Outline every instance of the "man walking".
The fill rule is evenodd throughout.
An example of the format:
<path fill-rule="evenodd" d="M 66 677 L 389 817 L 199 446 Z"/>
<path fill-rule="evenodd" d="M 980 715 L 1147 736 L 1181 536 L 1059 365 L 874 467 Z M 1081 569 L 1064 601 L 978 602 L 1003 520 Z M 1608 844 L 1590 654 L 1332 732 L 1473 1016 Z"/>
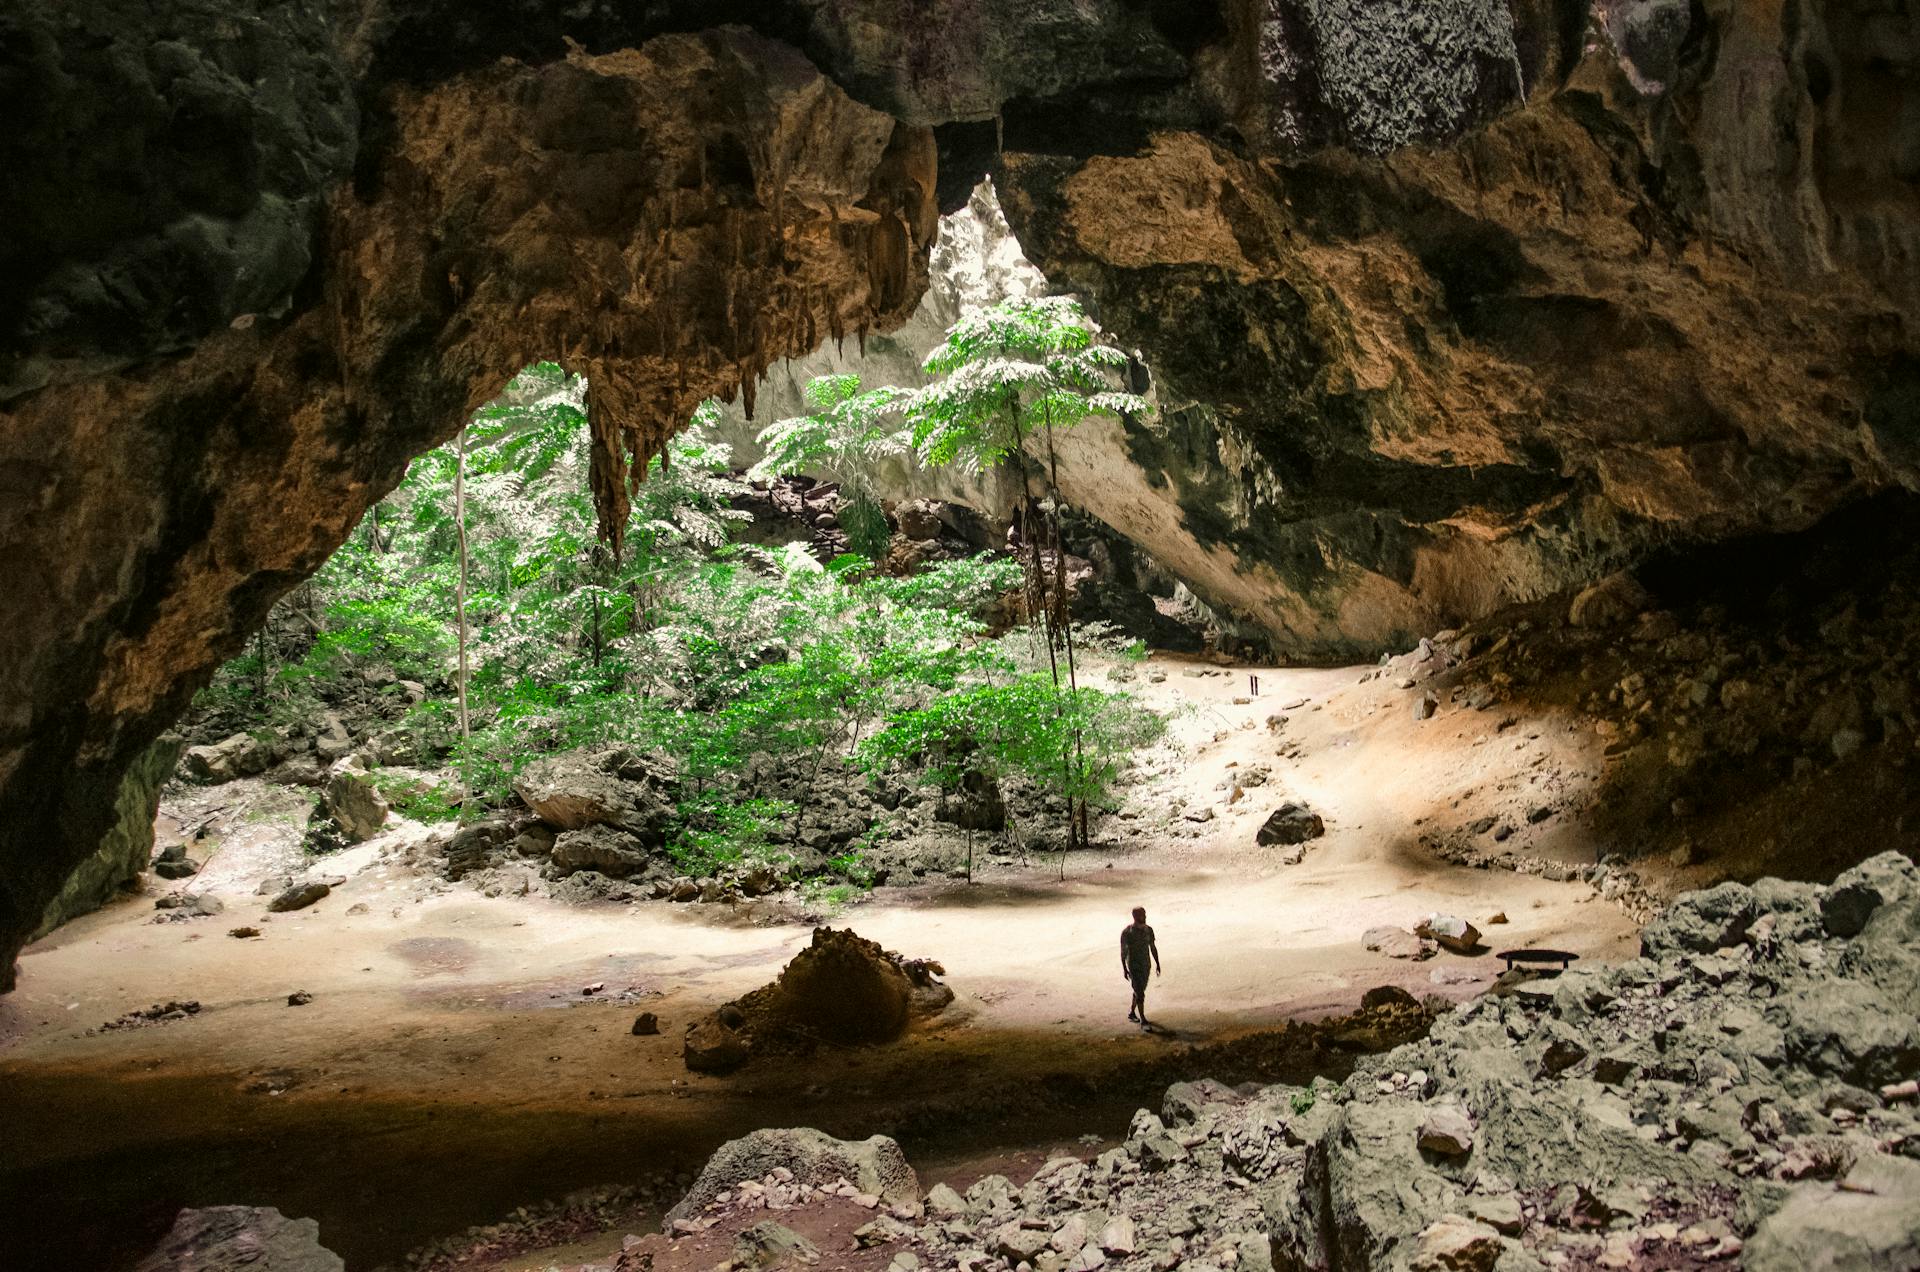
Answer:
<path fill-rule="evenodd" d="M 1151 972 L 1161 971 L 1154 931 L 1146 922 L 1146 911 L 1142 906 L 1132 910 L 1133 923 L 1123 929 L 1120 942 L 1123 976 L 1130 982 L 1132 989 L 1132 1003 L 1127 1017 L 1129 1021 L 1137 1021 L 1144 1030 L 1151 1027 L 1145 1014 L 1144 999 Z"/>

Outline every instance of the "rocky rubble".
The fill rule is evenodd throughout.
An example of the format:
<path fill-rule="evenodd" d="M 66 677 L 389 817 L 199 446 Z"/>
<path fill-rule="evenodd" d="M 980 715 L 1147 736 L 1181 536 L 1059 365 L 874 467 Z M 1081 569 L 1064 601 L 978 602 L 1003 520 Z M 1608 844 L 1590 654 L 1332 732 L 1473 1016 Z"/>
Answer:
<path fill-rule="evenodd" d="M 289 1219 L 271 1207 L 220 1206 L 182 1210 L 162 1243 L 136 1267 L 135 1272 L 344 1272 L 345 1262 L 319 1245 L 318 1226 L 313 1219 Z"/>
<path fill-rule="evenodd" d="M 1138 1111 L 1123 1143 L 1090 1159 L 1054 1158 L 1024 1183 L 991 1174 L 961 1192 L 940 1184 L 920 1199 L 885 1192 L 831 1153 L 894 1155 L 890 1140 L 847 1146 L 810 1131 L 763 1132 L 723 1149 L 669 1221 L 675 1234 L 844 1194 L 877 1211 L 855 1244 L 900 1247 L 893 1266 L 1028 1272 L 1306 1270 L 1736 1269 L 1897 1268 L 1920 1264 L 1920 869 L 1890 852 L 1840 876 L 1830 888 L 1773 879 L 1685 894 L 1644 931 L 1641 956 L 1623 965 L 1515 980 L 1439 1019 L 1426 1038 L 1362 1060 L 1345 1083 L 1230 1087 L 1205 1079 L 1170 1086 L 1158 1112 Z"/>

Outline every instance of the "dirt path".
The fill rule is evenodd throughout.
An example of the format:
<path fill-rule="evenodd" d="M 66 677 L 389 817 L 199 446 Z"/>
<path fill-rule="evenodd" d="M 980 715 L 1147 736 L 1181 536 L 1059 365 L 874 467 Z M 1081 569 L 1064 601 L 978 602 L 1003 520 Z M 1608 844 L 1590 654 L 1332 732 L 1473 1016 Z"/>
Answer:
<path fill-rule="evenodd" d="M 1474 982 L 1435 985 L 1433 972 L 1490 980 L 1491 957 L 1395 963 L 1360 947 L 1361 931 L 1443 909 L 1479 921 L 1504 910 L 1490 943 L 1553 945 L 1604 958 L 1631 952 L 1630 926 L 1585 885 L 1435 865 L 1413 848 L 1417 822 L 1566 795 L 1570 777 L 1599 766 L 1565 724 L 1456 712 L 1418 723 L 1386 679 L 1355 684 L 1361 670 L 1259 670 L 1261 695 L 1246 703 L 1248 669 L 1195 677 L 1198 667 L 1155 658 L 1139 687 L 1163 705 L 1182 707 L 1161 775 L 1142 786 L 1136 816 L 1108 824 L 1112 849 L 1074 857 L 1061 884 L 1049 863 L 988 867 L 983 883 L 882 891 L 838 920 L 894 950 L 942 959 L 960 999 L 944 1018 L 900 1045 L 703 1078 L 684 1071 L 676 1039 L 686 1021 L 768 980 L 809 935 L 757 906 L 568 907 L 537 899 L 430 891 L 400 857 L 375 858 L 315 908 L 261 922 L 265 900 L 221 873 L 225 914 L 184 923 L 154 923 L 151 897 L 130 899 L 72 924 L 27 951 L 20 991 L 0 1002 L 0 1097 L 11 1128 L 0 1196 L 49 1214 L 58 1237 L 28 1259 L 88 1253 L 104 1268 L 181 1205 L 247 1201 L 320 1218 L 324 1237 L 357 1269 L 394 1258 L 422 1240 L 588 1184 L 623 1181 L 697 1161 L 720 1140 L 756 1125 L 806 1123 L 848 1134 L 892 1130 L 952 1153 L 1085 1130 L 1100 1084 L 1084 1084 L 1052 1120 L 1009 1091 L 1122 1070 L 1233 1032 L 1351 1008 L 1365 989 L 1385 982 L 1461 996 Z M 1168 1033 L 1147 1038 L 1127 1025 L 1116 935 L 1133 903 L 1148 906 L 1167 967 L 1149 1002 Z M 1299 866 L 1253 844 L 1259 822 L 1284 799 L 1305 799 L 1328 823 Z M 87 1030 L 147 1003 L 192 998 L 203 1006 L 192 1018 L 88 1036 Z M 1264 763 L 1272 777 L 1231 805 L 1216 784 Z M 641 1008 L 660 1015 L 662 1037 L 631 1037 L 627 1026 Z M 261 927 L 259 939 L 228 937 L 242 923 Z"/>

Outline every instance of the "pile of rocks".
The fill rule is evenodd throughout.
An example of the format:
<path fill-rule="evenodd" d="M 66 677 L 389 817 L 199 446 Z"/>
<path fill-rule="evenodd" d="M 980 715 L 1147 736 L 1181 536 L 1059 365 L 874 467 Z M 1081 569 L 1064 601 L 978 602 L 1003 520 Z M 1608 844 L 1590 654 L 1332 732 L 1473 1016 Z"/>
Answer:
<path fill-rule="evenodd" d="M 689 1025 L 683 1051 L 688 1068 L 703 1072 L 728 1072 L 745 1063 L 756 1051 L 808 1049 L 821 1043 L 839 1046 L 889 1042 L 901 1036 L 913 1019 L 939 1013 L 954 999 L 953 991 L 939 979 L 945 973 L 938 963 L 925 959 L 907 959 L 847 930 L 815 928 L 811 943 L 791 960 L 773 982 Z"/>
<path fill-rule="evenodd" d="M 1364 1060 L 1344 1084 L 1229 1088 L 1209 1080 L 1175 1084 L 1158 1112 L 1137 1113 L 1124 1143 L 1092 1159 L 1054 1159 L 1023 1185 L 994 1174 L 960 1192 L 937 1185 L 921 1204 L 878 1215 L 867 1232 L 938 1268 L 1089 1272 L 1099 1269 L 1492 1269 L 1906 1267 L 1920 1262 L 1920 870 L 1888 853 L 1824 886 L 1767 880 L 1751 888 L 1732 883 L 1682 897 L 1645 931 L 1641 957 L 1621 966 L 1511 983 L 1439 1020 L 1427 1038 Z M 676 1216 L 694 1229 L 737 1204 L 805 1204 L 763 1182 L 755 1189 L 711 1187 Z"/>
<path fill-rule="evenodd" d="M 89 1037 L 97 1033 L 144 1027 L 185 1019 L 199 1014 L 203 1006 L 196 1000 L 171 1000 L 164 1003 L 156 1003 L 147 1008 L 130 1011 L 115 1019 L 104 1023 L 97 1028 L 86 1031 Z"/>

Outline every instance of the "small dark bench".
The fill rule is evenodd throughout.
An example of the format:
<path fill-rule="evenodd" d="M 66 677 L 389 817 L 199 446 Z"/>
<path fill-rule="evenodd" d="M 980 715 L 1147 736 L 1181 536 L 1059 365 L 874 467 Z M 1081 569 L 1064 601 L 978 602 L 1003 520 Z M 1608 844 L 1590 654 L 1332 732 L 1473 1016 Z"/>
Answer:
<path fill-rule="evenodd" d="M 1555 973 L 1564 970 L 1581 956 L 1567 951 L 1547 949 L 1516 949 L 1500 952 L 1495 956 L 1504 961 L 1508 972 L 1518 966 L 1531 970 L 1543 971 L 1551 966 Z"/>

